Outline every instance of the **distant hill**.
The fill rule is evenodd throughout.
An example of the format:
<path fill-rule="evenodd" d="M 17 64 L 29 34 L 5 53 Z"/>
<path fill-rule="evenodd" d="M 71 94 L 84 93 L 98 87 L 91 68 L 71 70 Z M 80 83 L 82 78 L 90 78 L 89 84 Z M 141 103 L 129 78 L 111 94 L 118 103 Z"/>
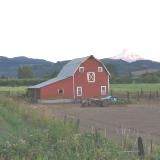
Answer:
<path fill-rule="evenodd" d="M 16 57 L 12 58 L 2 57 L 1 55 L 0 60 L 0 76 L 16 77 L 17 75 L 17 71 L 20 66 L 25 65 L 30 65 L 32 67 L 33 71 L 35 77 L 41 77 L 49 75 L 49 74 L 55 70 L 60 70 L 63 66 L 63 65 L 67 63 L 67 61 L 64 61 L 55 63 L 40 59 L 35 59 L 24 57 Z"/>
<path fill-rule="evenodd" d="M 149 60 L 140 60 L 133 62 L 127 62 L 123 60 L 110 59 L 106 58 L 101 60 L 104 64 L 112 64 L 116 67 L 119 74 L 122 75 L 130 74 L 132 72 L 144 70 L 142 71 L 146 70 L 147 71 L 148 69 L 152 69 L 153 71 L 153 69 L 160 70 L 160 62 L 157 62 Z"/>
<path fill-rule="evenodd" d="M 26 65 L 30 65 L 32 67 L 33 71 L 35 77 L 41 77 L 46 76 L 53 72 L 54 70 L 58 70 L 59 71 L 68 61 L 62 61 L 54 63 L 52 62 L 41 59 L 35 59 L 24 57 L 7 58 L 7 57 L 0 56 L 0 76 L 16 77 L 17 75 L 17 71 L 19 67 L 26 64 Z M 101 60 L 104 64 L 110 64 L 114 65 L 117 69 L 118 73 L 121 75 L 129 74 L 132 72 L 144 70 L 153 69 L 160 70 L 160 63 L 158 62 L 153 61 L 149 60 L 139 60 L 134 62 L 130 62 L 130 63 L 123 60 L 105 58 Z"/>

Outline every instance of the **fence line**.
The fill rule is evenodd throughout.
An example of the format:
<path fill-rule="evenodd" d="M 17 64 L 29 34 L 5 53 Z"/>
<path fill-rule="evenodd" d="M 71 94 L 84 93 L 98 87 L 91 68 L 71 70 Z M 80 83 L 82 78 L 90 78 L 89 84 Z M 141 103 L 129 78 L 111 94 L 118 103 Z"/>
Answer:
<path fill-rule="evenodd" d="M 150 91 L 152 90 L 148 91 L 143 91 L 141 88 L 141 90 L 137 92 L 125 91 L 127 92 L 121 91 L 117 91 L 119 92 L 111 90 L 110 93 L 112 96 L 120 97 L 121 98 L 125 98 L 129 100 L 132 99 L 138 99 L 136 100 L 145 99 L 159 99 L 160 97 L 160 92 L 159 90 L 155 91 Z"/>
<path fill-rule="evenodd" d="M 138 129 L 132 128 L 128 128 L 130 129 L 124 128 L 116 128 L 112 129 L 108 128 L 97 128 L 92 125 L 90 128 L 90 133 L 97 136 L 95 137 L 98 137 L 98 133 L 99 134 L 105 138 L 107 138 L 111 140 L 116 143 L 117 143 L 121 146 L 123 150 L 119 152 L 128 153 L 135 153 L 143 157 L 145 154 L 148 155 L 152 153 L 153 153 L 154 148 L 158 145 L 155 143 L 154 145 L 152 135 L 149 135 L 137 130 Z M 77 125 L 77 128 L 80 128 L 80 120 L 73 116 L 65 115 L 64 118 L 64 124 L 67 121 L 74 123 Z M 138 140 L 140 137 L 140 142 L 138 142 Z M 99 143 L 99 141 L 97 138 L 97 143 Z M 115 132 L 112 131 L 115 130 Z M 155 141 L 156 143 L 156 140 Z"/>

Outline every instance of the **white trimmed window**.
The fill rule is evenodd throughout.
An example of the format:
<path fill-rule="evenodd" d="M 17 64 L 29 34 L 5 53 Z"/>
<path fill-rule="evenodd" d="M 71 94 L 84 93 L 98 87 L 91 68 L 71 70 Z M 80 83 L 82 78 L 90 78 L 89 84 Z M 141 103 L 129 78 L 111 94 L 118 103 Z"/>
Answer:
<path fill-rule="evenodd" d="M 103 72 L 103 67 L 98 67 L 98 72 Z"/>
<path fill-rule="evenodd" d="M 80 87 L 77 87 L 77 96 L 82 96 L 82 87 L 78 86 Z"/>
<path fill-rule="evenodd" d="M 106 86 L 101 86 L 101 95 L 106 95 Z"/>
<path fill-rule="evenodd" d="M 87 78 L 88 82 L 95 82 L 95 72 L 87 72 Z"/>
<path fill-rule="evenodd" d="M 79 67 L 79 72 L 82 72 L 80 73 L 84 72 L 84 67 Z"/>
<path fill-rule="evenodd" d="M 65 89 L 62 88 L 58 89 L 58 94 L 64 94 L 64 90 Z"/>

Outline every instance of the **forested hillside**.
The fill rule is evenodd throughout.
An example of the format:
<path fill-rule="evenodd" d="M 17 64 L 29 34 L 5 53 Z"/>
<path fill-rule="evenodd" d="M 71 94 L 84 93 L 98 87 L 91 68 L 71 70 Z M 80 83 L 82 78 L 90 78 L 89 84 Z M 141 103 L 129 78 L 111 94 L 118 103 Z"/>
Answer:
<path fill-rule="evenodd" d="M 44 77 L 50 75 L 55 71 L 58 71 L 58 73 L 61 69 L 68 61 L 64 61 L 56 62 L 56 63 L 48 61 L 41 59 L 35 59 L 24 57 L 20 57 L 10 58 L 0 56 L 0 76 L 13 77 L 17 77 L 17 72 L 19 68 L 20 67 L 24 65 L 28 65 L 32 68 L 34 77 Z M 141 60 L 134 62 L 130 63 L 122 60 L 116 60 L 105 58 L 101 60 L 104 64 L 108 66 L 111 65 L 116 69 L 117 75 L 121 76 L 131 74 L 132 72 L 139 71 L 143 70 L 144 71 L 149 69 L 160 70 L 160 63 L 158 62 L 153 61 L 149 60 Z"/>

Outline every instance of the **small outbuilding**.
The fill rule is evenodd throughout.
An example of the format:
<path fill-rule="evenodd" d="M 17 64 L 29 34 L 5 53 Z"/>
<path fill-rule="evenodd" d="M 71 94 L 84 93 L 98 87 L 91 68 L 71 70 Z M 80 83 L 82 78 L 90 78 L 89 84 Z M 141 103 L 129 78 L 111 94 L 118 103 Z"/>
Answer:
<path fill-rule="evenodd" d="M 34 101 L 46 101 L 55 102 L 66 101 L 81 100 L 89 98 L 98 98 L 107 96 L 109 92 L 109 78 L 110 74 L 109 72 L 103 63 L 95 58 L 95 57 L 91 55 L 91 56 L 80 58 L 74 59 L 65 65 L 60 72 L 57 77 L 46 81 L 28 88 L 28 94 L 32 99 Z"/>

